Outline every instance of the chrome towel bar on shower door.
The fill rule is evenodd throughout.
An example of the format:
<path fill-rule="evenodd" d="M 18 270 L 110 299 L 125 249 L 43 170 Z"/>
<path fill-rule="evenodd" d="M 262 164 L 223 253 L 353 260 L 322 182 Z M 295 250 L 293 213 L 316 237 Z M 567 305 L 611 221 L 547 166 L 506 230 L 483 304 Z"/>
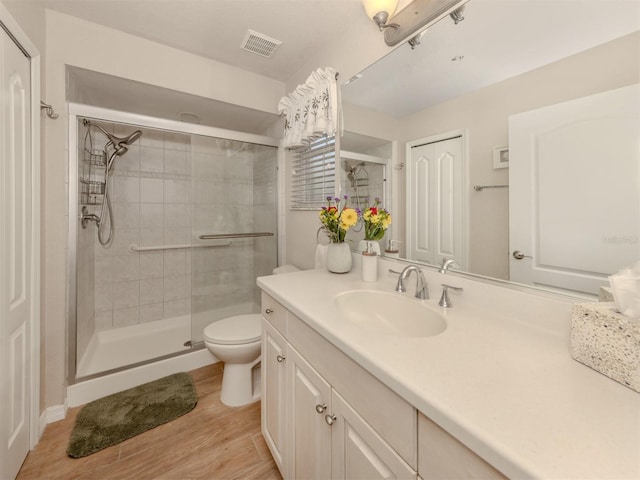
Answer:
<path fill-rule="evenodd" d="M 129 246 L 129 251 L 134 252 L 143 252 L 163 250 L 185 249 L 200 248 L 210 247 L 227 246 L 231 245 L 233 243 L 231 241 L 228 241 L 215 244 L 200 245 L 184 244 L 168 245 L 148 246 L 140 246 L 133 244 Z"/>
<path fill-rule="evenodd" d="M 229 239 L 230 238 L 247 238 L 269 236 L 273 236 L 274 234 L 270 232 L 255 232 L 251 233 L 242 233 L 220 234 L 210 234 L 200 235 L 198 238 L 202 240 Z"/>

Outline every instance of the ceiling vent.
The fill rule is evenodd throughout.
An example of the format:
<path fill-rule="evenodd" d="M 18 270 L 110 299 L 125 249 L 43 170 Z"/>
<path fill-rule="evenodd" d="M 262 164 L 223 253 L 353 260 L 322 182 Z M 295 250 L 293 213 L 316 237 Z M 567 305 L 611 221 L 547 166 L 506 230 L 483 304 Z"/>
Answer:
<path fill-rule="evenodd" d="M 267 58 L 271 58 L 275 51 L 282 42 L 262 34 L 249 29 L 246 34 L 241 44 L 241 48 L 247 51 Z"/>

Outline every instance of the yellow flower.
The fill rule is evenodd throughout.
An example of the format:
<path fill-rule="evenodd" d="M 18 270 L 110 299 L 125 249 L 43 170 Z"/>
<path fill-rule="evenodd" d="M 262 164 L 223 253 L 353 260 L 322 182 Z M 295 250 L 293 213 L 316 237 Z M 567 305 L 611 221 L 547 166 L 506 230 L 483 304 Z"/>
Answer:
<path fill-rule="evenodd" d="M 356 224 L 358 217 L 357 212 L 353 209 L 349 208 L 345 208 L 342 213 L 341 218 L 341 223 L 344 229 L 346 230 L 352 226 Z"/>
<path fill-rule="evenodd" d="M 391 216 L 392 215 L 387 215 L 383 220 L 382 225 L 385 230 L 388 228 L 392 221 Z"/>
<path fill-rule="evenodd" d="M 380 220 L 380 215 L 378 214 L 374 214 L 376 215 L 372 215 L 370 219 L 371 223 L 377 224 Z"/>
<path fill-rule="evenodd" d="M 364 220 L 369 220 L 371 213 L 369 209 L 365 210 L 365 211 L 362 216 Z"/>

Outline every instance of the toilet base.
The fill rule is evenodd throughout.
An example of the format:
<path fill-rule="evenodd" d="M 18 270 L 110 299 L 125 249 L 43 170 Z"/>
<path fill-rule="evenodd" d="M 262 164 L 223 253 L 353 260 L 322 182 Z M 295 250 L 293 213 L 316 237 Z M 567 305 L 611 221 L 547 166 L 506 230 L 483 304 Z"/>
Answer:
<path fill-rule="evenodd" d="M 253 362 L 248 364 L 239 364 L 225 363 L 223 373 L 221 393 L 221 400 L 225 405 L 233 407 L 249 404 L 259 400 L 261 396 L 261 390 L 259 382 L 254 382 L 254 378 L 253 371 L 254 367 L 260 363 L 260 357 Z"/>

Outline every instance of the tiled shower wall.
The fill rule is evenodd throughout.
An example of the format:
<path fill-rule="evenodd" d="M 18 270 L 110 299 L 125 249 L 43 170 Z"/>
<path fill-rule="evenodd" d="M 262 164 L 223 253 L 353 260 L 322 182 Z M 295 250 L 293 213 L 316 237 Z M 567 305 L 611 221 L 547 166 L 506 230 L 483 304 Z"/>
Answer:
<path fill-rule="evenodd" d="M 259 297 L 255 280 L 256 276 L 270 274 L 277 261 L 277 236 L 253 239 L 234 239 L 229 246 L 220 241 L 202 242 L 197 237 L 201 234 L 264 231 L 277 232 L 276 191 L 276 148 L 214 138 L 143 129 L 143 135 L 123 156 L 115 158 L 111 194 L 114 223 L 114 239 L 107 249 L 98 243 L 95 223 L 80 232 L 77 256 L 78 262 L 78 304 L 84 304 L 83 315 L 78 315 L 78 351 L 80 356 L 94 331 L 107 330 L 192 313 L 193 341 L 202 340 L 202 330 L 213 321 L 232 315 L 259 311 Z M 192 243 L 223 244 L 219 246 L 133 253 L 130 246 L 188 245 Z M 140 127 L 99 123 L 102 127 L 118 136 L 126 136 Z M 103 149 L 107 137 L 92 128 L 93 148 Z M 89 206 L 91 212 L 100 215 L 100 205 Z M 81 150 L 85 133 L 81 127 L 79 138 Z"/>
<path fill-rule="evenodd" d="M 111 194 L 114 234 L 112 243 L 106 248 L 98 243 L 96 230 L 93 226 L 95 241 L 95 322 L 97 331 L 190 314 L 190 250 L 186 249 L 131 253 L 130 245 L 151 246 L 189 244 L 191 228 L 189 201 L 190 197 L 191 169 L 189 159 L 189 135 L 143 129 L 143 136 L 123 155 L 114 159 Z M 138 127 L 102 124 L 103 128 L 119 136 L 126 136 Z M 94 147 L 102 148 L 106 140 L 102 134 L 94 133 Z"/>

